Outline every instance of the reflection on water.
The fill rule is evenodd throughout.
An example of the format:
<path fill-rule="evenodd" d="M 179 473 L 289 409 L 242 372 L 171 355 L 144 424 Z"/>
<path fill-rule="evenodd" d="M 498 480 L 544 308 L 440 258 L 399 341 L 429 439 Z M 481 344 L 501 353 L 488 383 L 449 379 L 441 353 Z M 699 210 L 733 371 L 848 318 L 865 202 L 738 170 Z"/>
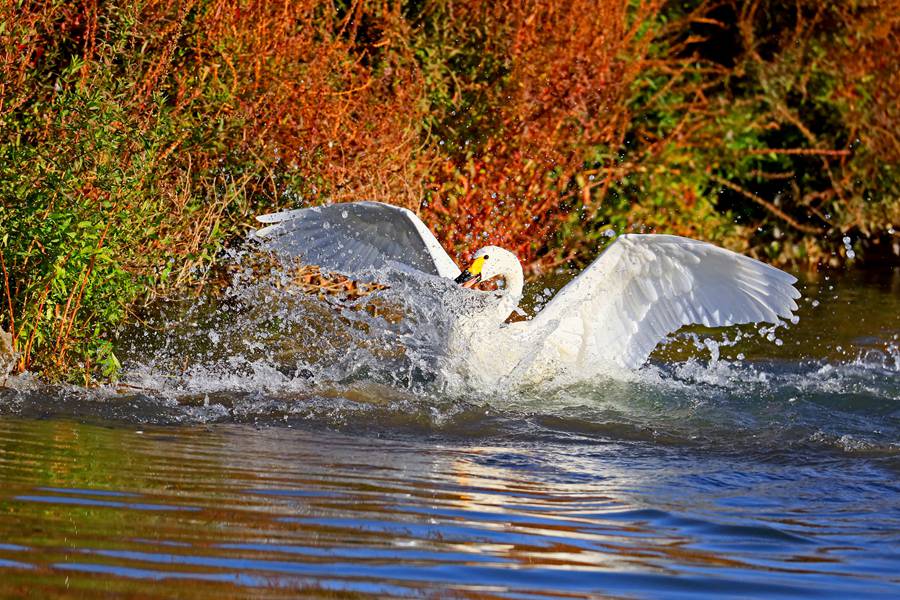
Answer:
<path fill-rule="evenodd" d="M 332 433 L 237 426 L 130 429 L 82 425 L 71 422 L 10 419 L 0 422 L 0 474 L 2 478 L 0 530 L 0 594 L 25 590 L 42 597 L 89 591 L 198 597 L 238 596 L 250 588 L 258 596 L 293 596 L 299 592 L 400 596 L 455 592 L 464 597 L 588 595 L 601 594 L 751 596 L 767 593 L 800 596 L 860 597 L 896 594 L 898 589 L 900 510 L 896 483 L 885 479 L 874 462 L 848 472 L 830 458 L 793 465 L 707 456 L 628 443 L 530 445 L 515 447 L 464 446 L 406 440 L 387 441 Z M 837 475 L 842 484 L 825 496 L 822 487 Z"/>
<path fill-rule="evenodd" d="M 349 317 L 321 304 L 292 316 L 267 303 L 242 313 L 226 303 L 214 314 L 195 311 L 169 329 L 137 338 L 123 385 L 100 390 L 44 386 L 23 376 L 0 396 L 0 596 L 228 597 L 263 596 L 536 598 L 555 597 L 829 596 L 837 598 L 898 597 L 900 588 L 900 273 L 807 281 L 799 323 L 788 330 L 682 334 L 631 381 L 595 381 L 554 389 L 530 389 L 487 395 L 448 393 L 427 377 L 427 343 L 402 351 L 419 329 L 378 329 L 376 319 Z M 305 337 L 328 320 L 345 326 L 345 334 L 316 347 Z M 286 369 L 284 354 L 300 348 L 302 361 Z M 288 335 L 295 346 L 276 348 L 269 343 Z M 367 342 L 349 352 L 340 344 Z"/>

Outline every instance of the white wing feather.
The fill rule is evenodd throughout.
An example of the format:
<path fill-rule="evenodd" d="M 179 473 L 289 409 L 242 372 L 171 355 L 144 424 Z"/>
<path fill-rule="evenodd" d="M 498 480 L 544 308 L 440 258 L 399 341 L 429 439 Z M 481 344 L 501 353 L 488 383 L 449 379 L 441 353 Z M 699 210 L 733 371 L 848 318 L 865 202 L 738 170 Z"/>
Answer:
<path fill-rule="evenodd" d="M 642 365 L 659 342 L 685 325 L 700 324 L 710 327 L 756 322 L 775 322 L 780 318 L 790 318 L 800 295 L 793 285 L 797 278 L 766 264 L 707 243 L 671 235 L 630 235 L 622 235 L 582 273 L 562 289 L 526 327 L 529 332 L 541 336 L 541 343 L 555 345 L 570 355 L 576 354 L 581 367 L 590 371 L 592 364 L 608 361 L 629 369 Z"/>
<path fill-rule="evenodd" d="M 430 231 L 416 215 L 407 209 L 378 202 L 353 202 L 314 207 L 258 216 L 256 220 L 270 225 L 257 231 L 256 236 L 273 248 L 293 256 L 299 256 L 304 262 L 342 273 L 355 273 L 367 270 L 384 268 L 389 262 L 396 262 L 430 274 L 452 278 L 457 277 L 461 272 Z"/>

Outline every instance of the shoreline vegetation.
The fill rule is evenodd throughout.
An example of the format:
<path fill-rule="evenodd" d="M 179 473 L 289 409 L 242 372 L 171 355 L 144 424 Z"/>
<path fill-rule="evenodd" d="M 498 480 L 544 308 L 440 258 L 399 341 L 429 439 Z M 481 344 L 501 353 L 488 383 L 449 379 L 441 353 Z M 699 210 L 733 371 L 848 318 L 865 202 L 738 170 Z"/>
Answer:
<path fill-rule="evenodd" d="M 113 377 L 119 366 L 112 348 L 116 333 L 151 300 L 195 287 L 223 249 L 245 239 L 256 214 L 317 203 L 367 199 L 399 204 L 417 212 L 458 260 L 487 242 L 516 251 L 531 276 L 592 260 L 605 241 L 604 230 L 666 232 L 704 239 L 781 266 L 811 269 L 899 260 L 900 231 L 900 16 L 889 1 L 692 0 L 668 3 L 651 0 L 494 1 L 182 0 L 0 0 L 0 328 L 9 333 L 17 370 L 85 383 Z"/>

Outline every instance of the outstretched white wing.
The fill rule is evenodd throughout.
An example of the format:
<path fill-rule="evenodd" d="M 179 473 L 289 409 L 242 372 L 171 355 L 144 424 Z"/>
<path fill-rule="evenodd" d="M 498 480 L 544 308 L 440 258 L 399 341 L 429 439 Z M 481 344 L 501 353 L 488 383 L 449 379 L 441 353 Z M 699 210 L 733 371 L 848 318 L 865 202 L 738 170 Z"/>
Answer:
<path fill-rule="evenodd" d="M 682 326 L 696 324 L 712 327 L 755 322 L 776 322 L 779 317 L 790 318 L 800 295 L 793 285 L 796 279 L 787 273 L 753 259 L 707 243 L 671 235 L 622 235 L 583 272 L 561 290 L 527 326 L 528 330 L 566 354 L 577 356 L 577 363 L 588 369 L 594 363 L 604 361 L 635 369 L 643 364 L 659 342 Z"/>
<path fill-rule="evenodd" d="M 457 277 L 461 272 L 430 231 L 415 214 L 406 209 L 378 202 L 365 201 L 307 208 L 258 216 L 256 220 L 270 225 L 257 231 L 255 236 L 266 241 L 270 247 L 301 258 L 305 263 L 342 273 L 354 273 L 366 270 L 383 268 L 390 260 L 430 274 L 452 278 Z"/>

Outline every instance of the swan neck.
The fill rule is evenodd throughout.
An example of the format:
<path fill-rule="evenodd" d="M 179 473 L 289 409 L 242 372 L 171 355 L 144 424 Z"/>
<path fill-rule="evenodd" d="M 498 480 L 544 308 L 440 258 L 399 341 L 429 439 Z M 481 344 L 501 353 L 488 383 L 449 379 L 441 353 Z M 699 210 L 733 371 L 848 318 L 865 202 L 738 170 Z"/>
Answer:
<path fill-rule="evenodd" d="M 523 294 L 524 282 L 524 276 L 520 265 L 517 264 L 504 274 L 505 284 L 501 306 L 501 311 L 504 313 L 501 320 L 505 321 L 508 318 L 509 314 L 517 308 Z"/>
<path fill-rule="evenodd" d="M 519 268 L 506 276 L 506 296 L 517 306 L 523 295 L 524 281 L 524 277 L 521 268 Z"/>

